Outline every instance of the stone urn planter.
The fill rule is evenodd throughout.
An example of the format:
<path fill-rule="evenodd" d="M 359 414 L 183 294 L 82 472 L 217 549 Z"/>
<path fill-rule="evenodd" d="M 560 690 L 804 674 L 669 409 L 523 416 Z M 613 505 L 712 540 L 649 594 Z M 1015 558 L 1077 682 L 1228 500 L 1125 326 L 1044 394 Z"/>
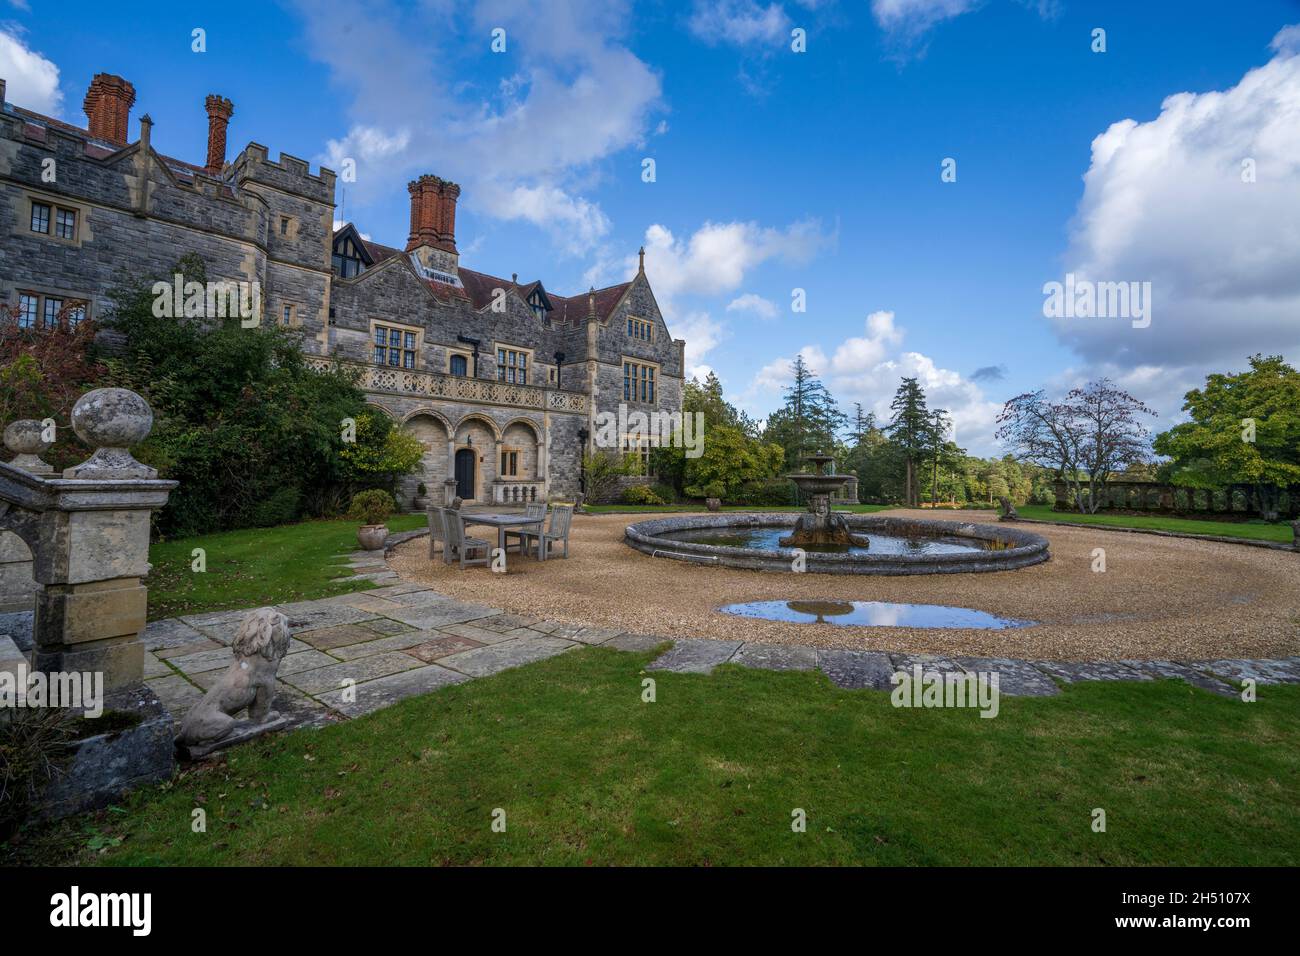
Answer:
<path fill-rule="evenodd" d="M 428 511 L 429 497 L 425 496 L 418 495 L 413 497 L 413 507 L 415 511 L 420 512 Z"/>
<path fill-rule="evenodd" d="M 396 504 L 393 498 L 386 490 L 370 489 L 359 493 L 352 498 L 348 513 L 352 519 L 362 523 L 357 533 L 359 545 L 365 550 L 381 550 L 388 533 L 385 519 L 393 513 Z"/>
<path fill-rule="evenodd" d="M 359 528 L 357 535 L 358 542 L 363 550 L 379 550 L 383 548 L 384 543 L 390 531 L 384 523 L 374 525 L 364 525 Z"/>
<path fill-rule="evenodd" d="M 710 512 L 719 512 L 722 504 L 721 499 L 714 497 L 705 498 L 706 509 Z"/>

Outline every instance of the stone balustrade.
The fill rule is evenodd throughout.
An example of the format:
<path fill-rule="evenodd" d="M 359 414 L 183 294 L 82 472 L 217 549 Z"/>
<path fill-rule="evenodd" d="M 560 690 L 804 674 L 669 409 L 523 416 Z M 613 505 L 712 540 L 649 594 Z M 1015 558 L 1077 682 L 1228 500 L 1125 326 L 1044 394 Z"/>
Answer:
<path fill-rule="evenodd" d="M 497 479 L 493 484 L 492 499 L 494 503 L 503 504 L 515 504 L 519 505 L 546 500 L 546 491 L 545 482 L 538 480 Z"/>
<path fill-rule="evenodd" d="M 343 368 L 357 375 L 357 386 L 367 392 L 426 397 L 461 403 L 494 405 L 535 410 L 584 414 L 587 410 L 587 397 L 585 393 L 533 385 L 520 385 L 485 379 L 351 362 L 339 362 Z M 328 369 L 333 363 L 328 359 L 308 358 L 308 365 L 318 369 Z"/>

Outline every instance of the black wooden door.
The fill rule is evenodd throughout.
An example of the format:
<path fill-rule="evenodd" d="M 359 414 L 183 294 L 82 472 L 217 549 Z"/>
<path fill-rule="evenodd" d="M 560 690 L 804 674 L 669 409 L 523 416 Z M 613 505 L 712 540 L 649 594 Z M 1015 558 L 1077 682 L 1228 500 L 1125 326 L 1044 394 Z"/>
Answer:
<path fill-rule="evenodd" d="M 459 449 L 455 455 L 455 469 L 456 491 L 457 496 L 465 500 L 473 500 L 475 496 L 475 452 L 471 449 Z"/>

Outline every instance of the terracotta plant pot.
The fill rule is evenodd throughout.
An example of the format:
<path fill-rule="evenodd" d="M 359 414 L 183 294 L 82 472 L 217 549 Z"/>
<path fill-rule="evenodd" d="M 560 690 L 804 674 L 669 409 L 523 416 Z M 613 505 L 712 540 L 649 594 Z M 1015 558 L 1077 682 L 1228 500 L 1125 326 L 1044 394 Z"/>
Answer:
<path fill-rule="evenodd" d="M 706 498 L 705 503 L 709 512 L 716 512 L 720 511 L 721 505 L 721 500 L 718 498 Z"/>
<path fill-rule="evenodd" d="M 381 524 L 377 525 L 362 525 L 357 532 L 358 541 L 362 549 L 370 551 L 381 550 L 389 533 L 386 525 Z"/>

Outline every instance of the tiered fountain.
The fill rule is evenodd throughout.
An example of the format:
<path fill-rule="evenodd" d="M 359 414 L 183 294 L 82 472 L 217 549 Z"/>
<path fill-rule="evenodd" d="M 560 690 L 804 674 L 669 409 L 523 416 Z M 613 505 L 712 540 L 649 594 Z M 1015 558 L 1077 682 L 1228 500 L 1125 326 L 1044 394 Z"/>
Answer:
<path fill-rule="evenodd" d="M 814 465 L 815 472 L 789 474 L 785 476 L 795 483 L 808 500 L 808 511 L 800 516 L 791 534 L 781 538 L 779 542 L 782 547 L 847 547 L 869 548 L 868 536 L 853 533 L 842 515 L 831 512 L 830 497 L 848 481 L 850 476 L 825 473 L 826 465 L 833 460 L 833 456 L 820 453 L 806 457 L 805 461 Z"/>

